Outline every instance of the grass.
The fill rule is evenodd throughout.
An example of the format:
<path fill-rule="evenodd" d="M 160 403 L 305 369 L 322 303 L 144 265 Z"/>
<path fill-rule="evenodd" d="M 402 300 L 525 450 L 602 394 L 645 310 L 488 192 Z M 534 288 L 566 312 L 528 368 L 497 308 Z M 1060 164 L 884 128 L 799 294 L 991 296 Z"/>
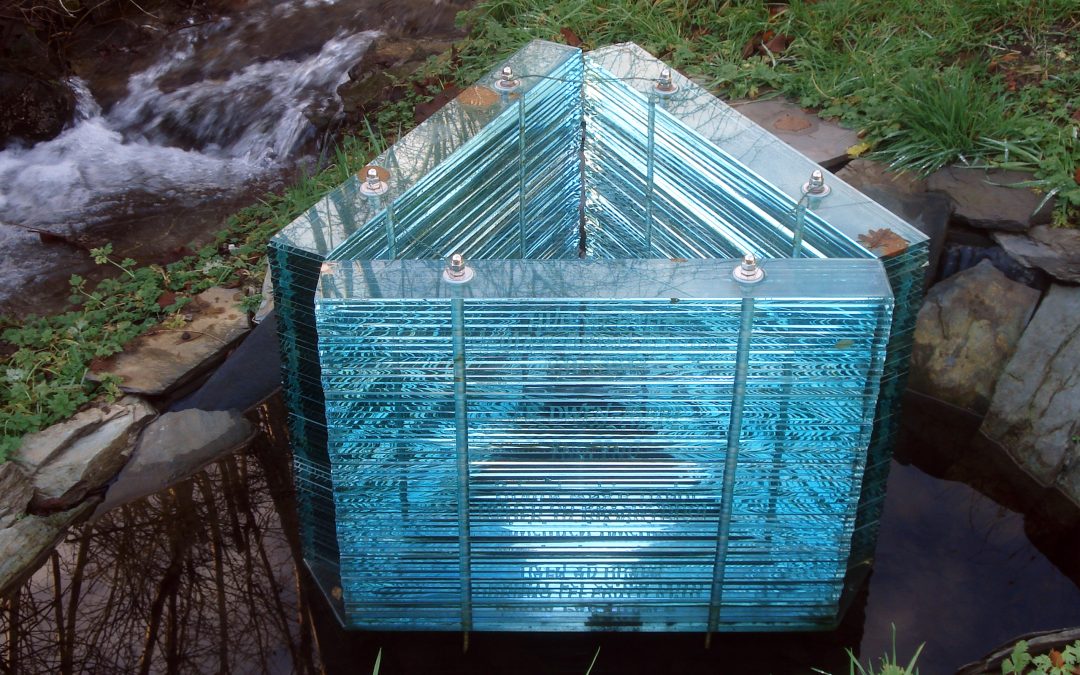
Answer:
<path fill-rule="evenodd" d="M 623 41 L 635 41 L 720 94 L 733 99 L 782 94 L 860 131 L 872 156 L 905 171 L 927 174 L 948 163 L 1013 168 L 1035 173 L 1031 186 L 1058 197 L 1056 224 L 1080 226 L 1080 36 L 1080 5 L 1073 0 L 885 0 L 871 3 L 852 0 L 792 0 L 789 4 L 720 0 L 485 0 L 460 18 L 472 35 L 461 52 L 464 64 L 487 63 L 534 38 L 563 41 L 568 34 L 579 38 L 585 48 Z M 771 36 L 785 36 L 791 40 L 781 51 L 764 48 Z"/>
<path fill-rule="evenodd" d="M 213 284 L 238 285 L 254 291 L 262 277 L 262 252 L 270 237 L 414 124 L 413 109 L 451 84 L 468 84 L 532 38 L 578 42 L 585 48 L 623 41 L 635 41 L 720 94 L 733 99 L 783 94 L 859 130 L 871 155 L 903 170 L 926 173 L 948 163 L 1013 168 L 1035 173 L 1029 185 L 1057 198 L 1056 223 L 1080 226 L 1080 6 L 1073 0 L 794 0 L 772 4 L 738 0 L 484 0 L 458 18 L 470 33 L 453 54 L 432 59 L 411 81 L 398 83 L 399 100 L 388 102 L 354 136 L 346 137 L 317 172 L 280 194 L 268 195 L 231 217 L 213 244 L 168 266 L 142 266 L 113 259 L 109 250 L 97 250 L 100 263 L 119 266 L 121 273 L 90 290 L 82 279 L 72 278 L 73 306 L 68 313 L 26 320 L 0 319 L 0 462 L 18 446 L 22 436 L 66 418 L 95 398 L 117 396 L 117 382 L 91 383 L 84 378 L 93 360 L 117 353 L 127 341 L 163 322 L 183 325 L 182 306 L 201 290 Z M 771 38 L 787 36 L 778 46 Z"/>

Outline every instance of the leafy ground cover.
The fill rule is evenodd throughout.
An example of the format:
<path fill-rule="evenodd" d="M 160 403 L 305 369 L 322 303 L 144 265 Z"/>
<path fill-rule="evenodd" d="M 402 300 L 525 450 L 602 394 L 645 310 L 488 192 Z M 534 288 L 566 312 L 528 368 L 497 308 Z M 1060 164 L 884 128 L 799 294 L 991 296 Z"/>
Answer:
<path fill-rule="evenodd" d="M 0 462 L 17 446 L 22 436 L 63 419 L 98 396 L 117 396 L 117 382 L 90 383 L 84 376 L 93 361 L 120 352 L 127 341 L 161 323 L 177 328 L 184 322 L 183 305 L 211 284 L 257 288 L 263 273 L 262 253 L 269 237 L 363 165 L 420 117 L 534 37 L 589 47 L 634 40 L 726 98 L 746 98 L 782 94 L 860 131 L 864 140 L 851 153 L 867 153 L 902 169 L 926 174 L 947 163 L 1000 166 L 1034 171 L 1033 186 L 1058 199 L 1057 224 L 1080 226 L 1080 4 L 1070 0 L 793 0 L 789 3 L 730 0 L 484 0 L 458 18 L 470 34 L 453 52 L 431 60 L 408 81 L 397 82 L 369 123 L 345 138 L 320 171 L 281 194 L 269 195 L 230 218 L 214 243 L 170 265 L 139 266 L 113 257 L 107 247 L 93 251 L 98 262 L 117 267 L 117 275 L 91 288 L 80 278 L 71 279 L 73 306 L 67 313 L 25 320 L 0 319 Z"/>

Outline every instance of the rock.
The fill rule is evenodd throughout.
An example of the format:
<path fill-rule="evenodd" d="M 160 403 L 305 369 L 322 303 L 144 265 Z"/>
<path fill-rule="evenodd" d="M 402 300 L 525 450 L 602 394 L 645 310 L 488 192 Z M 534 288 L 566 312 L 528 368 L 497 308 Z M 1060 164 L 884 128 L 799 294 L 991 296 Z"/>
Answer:
<path fill-rule="evenodd" d="M 954 675 L 999 675 L 1003 672 L 1002 665 L 1005 660 L 1010 657 L 1013 650 L 1017 643 L 1022 640 L 1028 642 L 1028 654 L 1034 656 L 1042 654 L 1046 654 L 1055 649 L 1059 651 L 1080 640 L 1080 626 L 1064 629 L 1031 633 L 1020 635 L 999 646 L 987 655 L 978 661 L 967 664 L 958 669 Z"/>
<path fill-rule="evenodd" d="M 1080 507 L 1080 492 L 1075 479 L 1080 458 L 1080 378 L 1080 288 L 1052 285 L 1025 332 L 996 387 L 990 408 L 980 432 L 1004 447 L 1016 462 L 1045 487 L 1055 486 Z"/>
<path fill-rule="evenodd" d="M 18 519 L 24 515 L 34 493 L 32 484 L 22 469 L 15 462 L 4 462 L 0 467 L 0 528 L 7 528 Z"/>
<path fill-rule="evenodd" d="M 1059 280 L 1080 284 L 1080 230 L 1038 226 L 1033 228 L 1025 235 L 994 233 L 993 237 L 1010 256 L 1027 267 L 1041 269 Z"/>
<path fill-rule="evenodd" d="M 247 440 L 252 435 L 252 426 L 242 415 L 233 411 L 206 411 L 190 409 L 164 414 L 149 425 L 140 438 L 131 458 L 109 488 L 104 499 L 95 512 L 94 518 L 117 506 L 157 492 L 195 473 L 204 466 Z"/>
<path fill-rule="evenodd" d="M 1049 282 L 1046 274 L 1040 269 L 1026 267 L 1007 254 L 1005 250 L 998 246 L 974 246 L 959 244 L 950 241 L 946 243 L 939 269 L 939 279 L 945 279 L 974 266 L 987 259 L 1009 279 L 1040 291 L 1046 288 Z"/>
<path fill-rule="evenodd" d="M 237 305 L 243 296 L 236 289 L 212 288 L 197 296 L 185 309 L 193 317 L 181 328 L 152 330 L 131 342 L 124 352 L 95 367 L 87 376 L 97 380 L 104 373 L 119 376 L 123 391 L 151 396 L 165 395 L 190 381 L 223 359 L 227 351 L 248 332 L 250 326 L 247 314 Z"/>
<path fill-rule="evenodd" d="M 1035 290 L 1009 280 L 987 260 L 975 267 L 960 273 L 931 288 L 918 315 L 914 338 L 909 386 L 914 390 L 978 413 L 988 410 L 996 382 L 1034 311 L 1040 294 Z"/>
<path fill-rule="evenodd" d="M 890 170 L 887 165 L 867 159 L 855 159 L 845 165 L 837 171 L 835 175 L 859 190 L 865 192 L 864 188 L 871 187 L 880 189 L 895 195 L 912 195 L 925 192 L 927 188 L 925 180 L 921 179 L 910 173 L 896 173 Z"/>
<path fill-rule="evenodd" d="M 32 574 L 53 549 L 62 537 L 67 527 L 90 511 L 93 506 L 93 502 L 86 502 L 70 510 L 46 516 L 28 515 L 16 521 L 9 527 L 0 530 L 0 596 L 23 582 L 28 576 Z"/>
<path fill-rule="evenodd" d="M 734 103 L 737 110 L 811 159 L 826 168 L 835 168 L 848 159 L 847 149 L 860 142 L 856 132 L 820 118 L 816 115 L 804 111 L 793 103 L 779 99 Z"/>
<path fill-rule="evenodd" d="M 266 317 L 274 311 L 274 306 L 273 283 L 269 264 L 267 264 L 264 278 L 261 290 L 262 300 L 251 321 L 257 325 L 263 322 Z"/>
<path fill-rule="evenodd" d="M 931 175 L 927 181 L 927 189 L 942 191 L 949 195 L 955 205 L 954 217 L 961 223 L 978 228 L 1019 232 L 1027 231 L 1032 225 L 1048 223 L 1053 209 L 1053 198 L 1040 207 L 1043 197 L 1026 188 L 1007 187 L 1032 180 L 1033 175 L 1017 171 L 970 169 L 947 167 Z"/>
<path fill-rule="evenodd" d="M 37 37 L 29 26 L 20 22 L 0 21 L 0 102 L 0 149 L 4 148 L 13 138 L 33 142 L 50 139 L 58 135 L 72 118 L 75 108 L 74 93 L 62 79 L 62 72 L 46 45 Z"/>
<path fill-rule="evenodd" d="M 70 508 L 85 498 L 86 494 L 105 485 L 126 462 L 139 432 L 155 415 L 155 411 L 145 402 L 134 397 L 126 397 L 115 403 L 92 407 L 78 413 L 70 419 L 25 437 L 13 460 L 29 475 L 34 489 L 34 497 L 30 507 L 32 511 L 52 511 Z"/>
<path fill-rule="evenodd" d="M 358 63 L 349 70 L 349 79 L 336 90 L 343 103 L 344 110 L 352 117 L 362 116 L 385 102 L 400 99 L 406 90 L 405 81 L 429 57 L 450 50 L 451 41 L 439 39 L 385 36 L 376 40 Z"/>
<path fill-rule="evenodd" d="M 0 108 L 0 149 L 5 148 L 14 138 L 34 142 L 52 139 L 60 133 L 71 119 L 75 109 L 74 93 L 61 81 L 43 81 L 22 73 L 0 72 L 0 100 L 6 102 Z"/>
<path fill-rule="evenodd" d="M 281 366 L 278 353 L 277 324 L 276 314 L 272 311 L 195 392 L 172 405 L 170 411 L 197 409 L 206 411 L 229 410 L 247 411 L 267 398 L 281 387 Z"/>

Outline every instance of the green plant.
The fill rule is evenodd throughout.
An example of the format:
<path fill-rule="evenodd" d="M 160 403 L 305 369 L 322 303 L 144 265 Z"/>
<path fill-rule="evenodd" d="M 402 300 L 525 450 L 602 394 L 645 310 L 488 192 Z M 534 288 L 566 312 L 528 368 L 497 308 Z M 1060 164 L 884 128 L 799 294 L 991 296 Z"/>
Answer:
<path fill-rule="evenodd" d="M 1029 652 L 1029 643 L 1022 639 L 1014 647 L 1009 657 L 1002 662 L 1002 675 L 1080 675 L 1080 639 L 1060 651 L 1052 650 L 1046 654 L 1040 654 L 1033 657 Z"/>
<path fill-rule="evenodd" d="M 850 648 L 846 650 L 849 660 L 849 675 L 918 675 L 919 672 L 915 665 L 926 643 L 920 644 L 906 666 L 901 664 L 898 658 L 896 650 L 896 627 L 892 625 L 892 644 L 891 653 L 884 654 L 880 659 L 880 663 L 876 668 L 869 660 L 866 665 L 861 664 Z M 824 671 L 814 668 L 813 672 L 829 675 Z"/>
<path fill-rule="evenodd" d="M 912 171 L 925 176 L 949 164 L 958 163 L 970 165 L 988 163 L 995 157 L 1037 152 L 1037 144 L 1030 139 L 1034 130 L 1038 128 L 1038 122 L 1010 109 L 999 88 L 982 83 L 973 69 L 952 67 L 926 79 L 922 73 L 904 79 L 897 87 L 894 105 L 897 122 L 894 128 L 881 136 L 882 149 L 875 155 L 898 169 Z"/>

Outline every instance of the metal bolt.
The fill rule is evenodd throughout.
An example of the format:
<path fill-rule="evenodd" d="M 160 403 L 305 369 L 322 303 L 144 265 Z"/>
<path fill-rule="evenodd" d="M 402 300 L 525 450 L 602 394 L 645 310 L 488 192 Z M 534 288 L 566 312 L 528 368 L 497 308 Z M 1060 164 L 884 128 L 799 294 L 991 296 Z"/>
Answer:
<path fill-rule="evenodd" d="M 448 263 L 443 273 L 443 279 L 450 283 L 464 283 L 470 281 L 475 275 L 474 270 L 465 264 L 463 256 L 459 253 L 454 253 L 449 259 Z"/>
<path fill-rule="evenodd" d="M 674 84 L 671 70 L 667 68 L 662 69 L 655 85 L 655 89 L 657 93 L 666 95 L 673 93 L 677 90 L 677 86 Z"/>
<path fill-rule="evenodd" d="M 825 184 L 823 173 L 820 169 L 815 169 L 811 175 L 809 181 L 802 186 L 802 192 L 804 194 L 816 197 L 823 197 L 827 195 L 831 192 L 831 187 Z"/>
<path fill-rule="evenodd" d="M 495 84 L 496 88 L 502 91 L 507 92 L 511 91 L 519 87 L 521 81 L 514 77 L 513 69 L 508 65 L 502 68 L 501 73 L 501 77 Z"/>
<path fill-rule="evenodd" d="M 763 269 L 758 265 L 756 257 L 751 252 L 744 255 L 742 262 L 733 270 L 733 277 L 737 282 L 744 283 L 757 283 L 764 279 L 765 273 Z"/>
<path fill-rule="evenodd" d="M 367 195 L 380 195 L 388 192 L 388 184 L 380 179 L 378 170 L 374 167 L 369 167 L 366 172 L 365 179 L 360 188 L 361 192 Z"/>

